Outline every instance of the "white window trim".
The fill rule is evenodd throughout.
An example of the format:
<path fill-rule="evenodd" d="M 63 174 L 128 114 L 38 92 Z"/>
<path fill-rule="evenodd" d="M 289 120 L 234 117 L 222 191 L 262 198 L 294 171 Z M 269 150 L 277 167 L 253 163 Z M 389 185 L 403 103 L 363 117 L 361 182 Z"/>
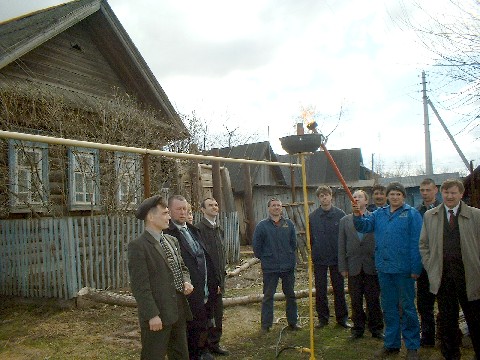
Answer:
<path fill-rule="evenodd" d="M 99 182 L 100 178 L 99 163 L 99 153 L 98 149 L 92 149 L 86 148 L 74 147 L 68 149 L 68 163 L 69 185 L 69 192 L 68 190 L 69 198 L 68 200 L 69 204 L 69 210 L 73 211 L 78 210 L 98 210 L 101 208 L 100 203 L 100 192 L 99 190 L 100 186 Z M 76 174 L 78 174 L 77 169 L 78 160 L 79 156 L 88 156 L 92 158 L 92 169 L 88 169 L 92 171 L 92 176 L 87 179 L 93 181 L 92 187 L 94 189 L 90 195 L 93 199 L 81 201 L 77 200 Z M 83 183 L 82 187 L 84 191 L 82 193 L 87 194 L 86 183 Z M 81 172 L 84 178 L 86 176 L 84 172 Z"/>
<path fill-rule="evenodd" d="M 116 199 L 118 205 L 127 209 L 134 208 L 138 204 L 141 197 L 140 174 L 140 157 L 136 154 L 116 152 L 115 155 L 115 171 L 117 180 Z M 133 194 L 132 201 L 127 202 L 123 200 L 122 185 L 122 180 L 126 180 L 128 189 L 127 194 Z M 130 163 L 129 167 L 134 167 L 127 170 L 129 172 L 133 172 L 133 176 L 129 177 L 124 176 L 129 175 L 122 171 L 122 165 L 126 163 Z"/>
<path fill-rule="evenodd" d="M 46 211 L 46 206 L 49 196 L 49 183 L 48 144 L 14 140 L 9 140 L 9 174 L 10 212 L 30 212 L 32 209 L 38 212 Z M 19 193 L 19 173 L 20 169 L 19 162 L 19 151 L 35 152 L 40 155 L 40 159 L 36 169 L 36 175 L 26 169 L 26 172 L 30 175 L 29 182 L 32 183 L 32 176 L 39 176 L 39 181 L 40 189 L 38 190 L 41 200 L 37 201 L 32 200 L 33 191 L 31 187 L 24 191 L 27 195 L 27 201 L 20 200 L 18 195 Z"/>

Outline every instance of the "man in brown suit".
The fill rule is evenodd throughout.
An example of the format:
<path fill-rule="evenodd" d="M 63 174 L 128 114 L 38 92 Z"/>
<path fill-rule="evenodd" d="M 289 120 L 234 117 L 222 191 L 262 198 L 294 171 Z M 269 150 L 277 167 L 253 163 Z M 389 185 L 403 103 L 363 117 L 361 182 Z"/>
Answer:
<path fill-rule="evenodd" d="M 145 231 L 128 245 L 128 262 L 131 290 L 137 302 L 142 344 L 141 360 L 164 360 L 167 353 L 170 360 L 187 360 L 189 357 L 186 334 L 186 321 L 191 320 L 192 316 L 186 296 L 193 291 L 188 270 L 184 265 L 176 238 L 162 233 L 164 229 L 168 228 L 170 217 L 168 208 L 161 196 L 157 195 L 144 200 L 136 210 L 136 217 L 145 221 Z"/>

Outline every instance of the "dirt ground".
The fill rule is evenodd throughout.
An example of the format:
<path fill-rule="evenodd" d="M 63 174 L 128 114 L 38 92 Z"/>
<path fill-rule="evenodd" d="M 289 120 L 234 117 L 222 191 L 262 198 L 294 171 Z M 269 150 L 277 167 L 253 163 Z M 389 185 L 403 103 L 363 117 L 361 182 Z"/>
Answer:
<path fill-rule="evenodd" d="M 0 297 L 0 359 L 24 360 L 37 359 L 61 360 L 66 359 L 139 359 L 140 341 L 136 309 L 102 304 L 79 308 L 72 302 L 61 302 L 53 300 L 29 300 L 6 297 Z M 222 345 L 230 350 L 231 355 L 224 359 L 310 359 L 310 355 L 300 350 L 310 347 L 309 316 L 309 306 L 308 299 L 298 299 L 299 315 L 303 330 L 296 332 L 283 330 L 286 324 L 284 301 L 275 302 L 275 323 L 271 332 L 265 335 L 260 334 L 260 303 L 245 305 L 225 308 L 224 331 Z M 333 320 L 330 325 L 323 329 L 314 331 L 315 358 L 328 360 L 353 359 L 373 359 L 373 353 L 382 346 L 382 342 L 367 336 L 354 342 L 349 339 L 349 331 L 334 325 Z M 232 297 L 262 293 L 262 281 L 260 265 L 258 264 L 234 277 L 227 279 L 227 297 Z M 308 275 L 305 266 L 300 266 L 297 273 L 296 290 L 308 289 Z M 421 359 L 441 359 L 437 348 L 420 350 Z M 463 355 L 473 356 L 471 348 L 462 348 Z M 252 255 L 246 252 L 245 259 Z"/>

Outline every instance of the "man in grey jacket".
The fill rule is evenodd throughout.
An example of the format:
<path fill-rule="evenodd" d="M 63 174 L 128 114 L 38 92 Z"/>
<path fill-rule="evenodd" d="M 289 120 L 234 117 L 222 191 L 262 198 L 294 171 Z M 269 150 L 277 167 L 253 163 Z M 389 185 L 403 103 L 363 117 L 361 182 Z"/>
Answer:
<path fill-rule="evenodd" d="M 351 330 L 353 340 L 362 337 L 364 333 L 366 322 L 373 338 L 383 339 L 383 318 L 380 305 L 380 288 L 374 260 L 375 245 L 375 241 L 373 233 L 361 234 L 355 228 L 353 222 L 353 215 L 349 214 L 342 218 L 339 225 L 338 266 L 339 271 L 344 278 L 348 278 L 348 287 L 351 300 L 353 328 Z M 363 213 L 367 212 L 366 207 L 368 203 L 368 196 L 364 190 L 358 190 L 353 193 L 353 196 Z M 364 297 L 367 305 L 367 315 L 365 312 L 363 306 Z"/>
<path fill-rule="evenodd" d="M 139 237 L 128 244 L 128 265 L 131 289 L 138 306 L 138 314 L 141 331 L 141 360 L 164 359 L 167 354 L 169 359 L 183 360 L 188 359 L 188 353 L 186 331 L 186 322 L 193 317 L 186 298 L 193 290 L 189 274 L 181 256 L 177 239 L 163 233 L 168 226 L 170 218 L 168 206 L 159 194 L 144 200 L 137 209 L 135 214 L 138 219 L 145 221 L 145 230 Z"/>
<path fill-rule="evenodd" d="M 476 356 L 474 359 L 480 359 L 480 210 L 469 206 L 461 201 L 464 191 L 463 183 L 459 180 L 454 179 L 444 181 L 441 187 L 443 203 L 436 207 L 427 211 L 424 216 L 419 246 L 423 265 L 428 274 L 431 292 L 437 295 L 439 314 L 438 320 L 441 340 L 441 350 L 445 359 L 460 359 L 460 339 L 457 332 L 460 306 L 463 310 Z"/>

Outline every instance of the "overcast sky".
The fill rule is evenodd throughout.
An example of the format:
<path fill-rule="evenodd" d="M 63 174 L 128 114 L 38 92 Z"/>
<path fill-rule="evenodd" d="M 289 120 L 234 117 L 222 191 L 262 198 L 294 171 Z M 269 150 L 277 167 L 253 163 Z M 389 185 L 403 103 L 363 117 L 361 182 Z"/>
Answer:
<path fill-rule="evenodd" d="M 429 95 L 468 160 L 474 160 L 474 167 L 480 164 L 480 127 L 470 131 L 474 124 L 466 127 L 459 113 L 445 110 L 442 105 L 448 95 L 437 77 L 430 71 L 435 59 L 418 41 L 413 32 L 398 25 L 406 15 L 415 22 L 424 24 L 429 19 L 406 0 L 247 0 L 240 2 L 221 0 L 191 1 L 173 0 L 110 0 L 109 4 L 152 70 L 174 106 L 181 114 L 194 112 L 206 122 L 211 132 L 258 133 L 257 141 L 269 140 L 277 153 L 284 153 L 277 138 L 295 133 L 295 125 L 303 107 L 315 107 L 319 129 L 325 134 L 332 132 L 327 143 L 329 150 L 361 147 L 365 166 L 370 167 L 373 153 L 376 162 L 383 162 L 388 169 L 401 162 L 410 163 L 411 169 L 425 168 L 421 70 L 427 71 Z M 434 172 L 465 171 L 464 165 L 434 114 L 430 111 L 431 132 Z M 20 1 L 0 0 L 0 21 L 63 2 L 52 0 Z M 448 12 L 447 0 L 423 0 L 421 5 L 432 11 Z M 344 110 L 341 119 L 337 121 L 341 106 Z"/>

